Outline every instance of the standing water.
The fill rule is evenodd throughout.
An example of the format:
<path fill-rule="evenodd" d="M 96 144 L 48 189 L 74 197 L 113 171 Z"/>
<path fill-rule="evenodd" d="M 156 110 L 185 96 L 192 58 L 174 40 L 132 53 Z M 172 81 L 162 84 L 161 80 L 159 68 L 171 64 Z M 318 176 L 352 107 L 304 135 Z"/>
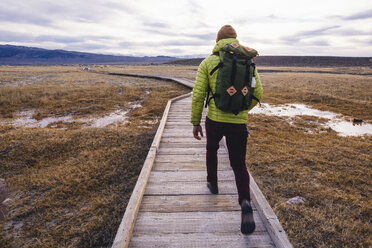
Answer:
<path fill-rule="evenodd" d="M 257 107 L 253 109 L 248 113 L 253 114 L 262 114 L 272 116 L 281 116 L 292 117 L 304 115 L 311 116 L 328 119 L 329 121 L 323 126 L 330 128 L 334 130 L 341 136 L 351 136 L 372 135 L 372 124 L 366 123 L 359 125 L 355 125 L 355 123 L 346 120 L 344 116 L 336 113 L 327 111 L 323 111 L 311 108 L 303 104 L 289 104 L 277 106 L 273 106 L 269 104 L 262 104 L 262 107 Z"/>

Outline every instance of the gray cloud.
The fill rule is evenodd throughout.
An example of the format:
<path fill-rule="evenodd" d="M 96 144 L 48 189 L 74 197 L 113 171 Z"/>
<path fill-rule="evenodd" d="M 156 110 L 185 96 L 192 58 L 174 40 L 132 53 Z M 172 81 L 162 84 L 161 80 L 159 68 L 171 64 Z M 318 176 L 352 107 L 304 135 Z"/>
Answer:
<path fill-rule="evenodd" d="M 0 42 L 24 42 L 28 43 L 33 42 L 44 42 L 67 43 L 78 43 L 90 41 L 102 41 L 107 42 L 107 40 L 111 40 L 112 38 L 104 36 L 88 36 L 90 35 L 76 37 L 78 36 L 64 35 L 66 36 L 60 35 L 33 35 L 28 33 L 24 33 L 14 32 L 4 30 L 0 30 Z"/>
<path fill-rule="evenodd" d="M 368 46 L 366 47 L 372 46 L 372 38 L 366 39 L 362 39 L 354 38 L 350 40 L 352 41 L 352 42 L 357 44 L 361 46 Z"/>
<path fill-rule="evenodd" d="M 321 39 L 320 40 L 316 40 L 307 42 L 306 44 L 310 46 L 330 46 L 330 44 L 327 40 Z"/>
<path fill-rule="evenodd" d="M 372 9 L 369 9 L 369 10 L 356 13 L 348 16 L 342 17 L 343 20 L 354 20 L 367 19 L 372 18 Z"/>
<path fill-rule="evenodd" d="M 135 15 L 136 11 L 130 6 L 124 3 L 117 3 L 106 1 L 95 1 L 93 0 L 89 2 L 79 1 L 73 3 L 69 0 L 49 1 L 15 1 L 3 0 L 0 4 L 0 21 L 19 23 L 32 24 L 44 26 L 49 26 L 60 20 L 68 20 L 80 22 L 95 23 L 99 22 L 115 14 L 126 14 Z"/>
<path fill-rule="evenodd" d="M 182 34 L 187 37 L 193 38 L 197 38 L 203 40 L 208 40 L 206 41 L 215 40 L 216 38 L 217 32 L 213 33 L 215 32 L 207 32 L 209 33 L 201 34 L 184 34 L 186 33 Z"/>
<path fill-rule="evenodd" d="M 214 43 L 219 26 L 218 22 L 208 21 L 213 15 L 217 15 L 224 9 L 213 5 L 207 5 L 200 1 L 194 0 L 181 1 L 176 7 L 172 6 L 164 12 L 157 12 L 158 3 L 149 1 L 91 0 L 74 1 L 68 0 L 49 1 L 45 0 L 1 0 L 0 5 L 0 42 L 32 45 L 38 47 L 49 47 L 54 46 L 69 50 L 96 51 L 143 53 L 160 54 L 169 53 L 184 54 L 209 52 L 209 46 Z M 244 14 L 244 9 L 236 9 L 236 14 L 224 16 L 224 24 L 239 25 L 238 36 L 242 43 L 255 47 L 282 47 L 299 51 L 302 45 L 305 49 L 312 50 L 315 45 L 318 50 L 336 54 L 328 48 L 331 44 L 342 48 L 345 40 L 348 46 L 371 47 L 372 29 L 365 26 L 357 26 L 355 20 L 369 21 L 372 16 L 372 9 L 360 9 L 354 13 L 350 10 L 345 16 L 322 16 L 318 19 L 305 15 L 285 15 L 280 8 L 270 12 L 256 13 L 250 15 Z M 326 18 L 330 21 L 322 27 L 289 33 L 294 23 L 299 23 L 293 30 L 300 30 L 301 24 L 312 27 Z M 274 26 L 281 30 L 282 37 L 269 33 Z M 148 8 L 154 8 L 152 16 L 146 16 Z M 168 11 L 180 11 L 175 15 L 163 15 Z M 255 25 L 259 26 L 260 36 L 255 36 Z M 195 47 L 190 52 L 189 46 Z M 129 37 L 125 34 L 130 34 L 133 38 Z M 94 34 L 107 34 L 107 36 Z"/>
<path fill-rule="evenodd" d="M 19 3 L 15 2 L 13 3 L 9 3 L 9 5 L 2 4 L 3 6 L 0 5 L 0 21 L 6 22 L 23 23 L 40 25 L 45 26 L 49 26 L 53 21 L 52 17 L 45 16 L 39 13 L 35 15 L 34 11 L 30 12 L 30 9 L 26 6 L 19 5 Z"/>
<path fill-rule="evenodd" d="M 157 22 L 152 22 L 147 21 L 143 22 L 143 25 L 148 27 L 155 28 L 159 28 L 163 29 L 170 28 L 170 27 L 167 23 Z"/>
<path fill-rule="evenodd" d="M 343 28 L 338 30 L 337 30 L 332 33 L 334 34 L 344 36 L 372 36 L 372 30 L 370 31 L 363 31 L 355 29 L 348 29 L 350 28 L 344 29 Z"/>
<path fill-rule="evenodd" d="M 326 27 L 318 29 L 308 31 L 304 31 L 297 34 L 298 36 L 303 37 L 310 37 L 322 35 L 329 33 L 329 31 L 342 27 L 340 26 L 329 26 L 331 27 Z"/>
<path fill-rule="evenodd" d="M 129 48 L 144 46 L 152 46 L 163 47 L 161 46 L 168 47 L 175 47 L 194 46 L 203 46 L 207 43 L 201 40 L 188 40 L 180 39 L 176 40 L 172 39 L 174 40 L 162 41 L 157 41 L 139 42 L 123 41 L 118 43 L 118 45 L 122 47 Z"/>
<path fill-rule="evenodd" d="M 266 17 L 270 19 L 275 19 L 275 20 L 280 18 L 278 16 L 274 14 L 271 14 Z"/>
<path fill-rule="evenodd" d="M 293 45 L 298 43 L 302 41 L 301 40 L 308 38 L 313 38 L 326 35 L 329 34 L 330 31 L 340 28 L 340 26 L 328 26 L 330 27 L 325 27 L 313 30 L 299 32 L 291 35 L 285 36 L 280 38 L 280 40 L 288 45 Z"/>
<path fill-rule="evenodd" d="M 0 30 L 0 42 L 28 42 L 32 41 L 33 37 L 31 35 L 22 33 L 12 32 L 4 30 Z"/>
<path fill-rule="evenodd" d="M 123 42 L 119 42 L 118 45 L 121 47 L 130 48 L 134 46 L 138 46 L 138 42 L 133 42 L 125 41 L 121 41 Z"/>
<path fill-rule="evenodd" d="M 171 54 L 177 54 L 175 55 L 180 54 L 185 54 L 185 52 L 188 52 L 186 49 L 174 48 L 170 49 L 165 49 L 164 51 Z"/>
<path fill-rule="evenodd" d="M 76 51 L 96 52 L 101 50 L 101 51 L 108 48 L 110 48 L 112 47 L 108 44 L 93 44 L 86 42 L 83 42 L 79 43 L 67 44 L 64 48 L 65 50 Z"/>
<path fill-rule="evenodd" d="M 171 40 L 169 41 L 163 42 L 160 44 L 167 46 L 202 46 L 207 44 L 203 41 L 199 40 Z"/>
<path fill-rule="evenodd" d="M 80 37 L 59 36 L 54 35 L 41 35 L 36 37 L 32 40 L 35 42 L 51 42 L 68 44 L 71 43 L 78 43 L 84 41 L 84 38 Z"/>

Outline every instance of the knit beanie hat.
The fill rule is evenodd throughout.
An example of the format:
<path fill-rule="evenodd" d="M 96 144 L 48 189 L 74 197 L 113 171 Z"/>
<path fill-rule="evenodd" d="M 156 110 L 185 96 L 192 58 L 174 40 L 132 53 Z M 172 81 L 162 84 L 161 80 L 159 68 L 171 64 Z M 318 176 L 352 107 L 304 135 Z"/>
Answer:
<path fill-rule="evenodd" d="M 217 35 L 216 42 L 217 42 L 222 39 L 231 38 L 236 38 L 237 36 L 237 34 L 234 28 L 230 25 L 224 25 L 219 31 Z"/>

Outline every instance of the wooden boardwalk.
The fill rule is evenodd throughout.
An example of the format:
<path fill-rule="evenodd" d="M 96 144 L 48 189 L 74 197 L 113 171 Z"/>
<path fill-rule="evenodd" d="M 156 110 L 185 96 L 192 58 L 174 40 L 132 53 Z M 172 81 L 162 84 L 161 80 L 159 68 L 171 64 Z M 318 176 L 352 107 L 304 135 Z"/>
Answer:
<path fill-rule="evenodd" d="M 246 247 L 292 247 L 284 231 L 280 225 L 276 217 L 252 178 L 251 179 L 252 203 L 256 225 L 256 231 L 250 235 L 243 235 L 240 231 L 241 214 L 233 172 L 230 167 L 227 151 L 223 141 L 219 151 L 219 169 L 218 173 L 220 194 L 216 195 L 211 194 L 206 186 L 205 151 L 205 137 L 200 141 L 195 140 L 192 135 L 192 126 L 189 122 L 191 107 L 191 93 L 173 100 L 169 101 L 153 143 L 151 147 L 136 185 L 112 247 Z"/>

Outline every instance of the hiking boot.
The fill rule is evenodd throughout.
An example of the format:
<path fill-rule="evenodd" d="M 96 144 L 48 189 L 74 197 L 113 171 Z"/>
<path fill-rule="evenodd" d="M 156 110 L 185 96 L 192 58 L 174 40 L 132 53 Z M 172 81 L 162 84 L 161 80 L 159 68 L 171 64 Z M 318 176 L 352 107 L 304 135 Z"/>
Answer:
<path fill-rule="evenodd" d="M 244 234 L 250 234 L 254 232 L 255 228 L 255 224 L 253 216 L 253 210 L 248 200 L 243 200 L 241 204 L 242 217 L 241 222 L 241 232 Z"/>
<path fill-rule="evenodd" d="M 217 183 L 215 183 L 207 182 L 207 186 L 212 194 L 218 194 L 218 187 Z"/>

